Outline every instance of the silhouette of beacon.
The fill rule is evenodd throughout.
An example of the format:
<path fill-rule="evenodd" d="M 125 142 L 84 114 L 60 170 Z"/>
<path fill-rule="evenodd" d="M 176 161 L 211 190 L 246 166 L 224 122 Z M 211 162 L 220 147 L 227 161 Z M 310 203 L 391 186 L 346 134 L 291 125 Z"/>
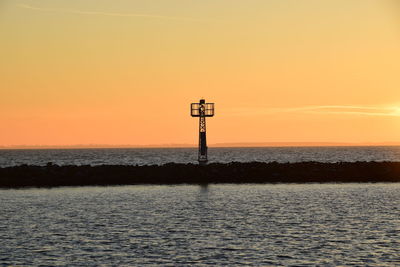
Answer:
<path fill-rule="evenodd" d="M 199 117 L 199 141 L 198 160 L 200 165 L 204 165 L 208 162 L 207 153 L 206 130 L 206 117 L 213 117 L 214 115 L 214 103 L 206 103 L 204 99 L 201 99 L 199 103 L 191 103 L 191 116 L 194 117 Z"/>

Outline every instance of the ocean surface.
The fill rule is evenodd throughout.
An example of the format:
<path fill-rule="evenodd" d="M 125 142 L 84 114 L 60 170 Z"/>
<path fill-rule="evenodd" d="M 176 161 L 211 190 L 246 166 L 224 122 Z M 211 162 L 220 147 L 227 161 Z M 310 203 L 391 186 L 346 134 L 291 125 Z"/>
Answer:
<path fill-rule="evenodd" d="M 0 190 L 0 265 L 29 266 L 144 266 L 148 265 L 173 266 L 278 266 L 342 265 L 367 266 L 400 266 L 400 184 L 320 184 L 282 185 L 230 185 L 190 186 L 143 186 L 87 187 L 46 189 Z"/>
<path fill-rule="evenodd" d="M 163 164 L 171 162 L 180 163 L 197 163 L 197 148 L 143 148 L 137 149 L 133 148 L 125 149 L 120 149 L 49 149 L 17 150 L 0 150 L 0 167 L 20 165 L 22 164 L 35 165 L 44 165 L 50 162 L 60 165 L 95 165 L 108 164 L 131 165 L 140 165 Z M 386 147 L 275 147 L 253 148 L 209 148 L 209 161 L 225 163 L 234 161 L 239 162 L 250 162 L 254 161 L 265 162 L 300 162 L 304 161 L 335 162 L 345 161 L 349 162 L 360 161 L 400 161 L 400 146 L 388 146 Z"/>

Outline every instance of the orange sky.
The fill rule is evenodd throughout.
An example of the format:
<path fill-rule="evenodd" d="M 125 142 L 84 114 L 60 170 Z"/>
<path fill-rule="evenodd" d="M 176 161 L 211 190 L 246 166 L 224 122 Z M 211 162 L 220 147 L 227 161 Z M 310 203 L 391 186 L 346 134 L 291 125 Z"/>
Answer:
<path fill-rule="evenodd" d="M 400 141 L 400 6 L 396 0 L 269 0 L 204 0 L 200 1 L 172 0 L 137 1 L 133 0 L 2 0 L 0 6 L 0 146 L 29 145 L 81 145 L 98 144 L 113 145 L 192 144 L 197 142 L 198 121 L 189 115 L 189 104 L 203 97 L 208 101 L 216 103 L 216 117 L 207 120 L 209 143 L 256 142 L 387 142 Z"/>

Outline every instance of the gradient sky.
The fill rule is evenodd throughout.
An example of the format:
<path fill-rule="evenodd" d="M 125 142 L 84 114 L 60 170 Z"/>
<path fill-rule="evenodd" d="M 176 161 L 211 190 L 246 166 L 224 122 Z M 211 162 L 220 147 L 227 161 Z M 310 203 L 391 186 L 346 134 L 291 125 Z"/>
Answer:
<path fill-rule="evenodd" d="M 71 145 L 82 144 L 133 145 L 186 143 L 195 144 L 197 140 L 198 121 L 189 115 L 189 104 L 203 97 L 208 101 L 216 103 L 216 116 L 208 120 L 208 143 L 239 142 L 381 142 L 400 141 L 400 3 L 395 0 L 116 0 L 0 0 L 0 146 L 25 145 Z"/>

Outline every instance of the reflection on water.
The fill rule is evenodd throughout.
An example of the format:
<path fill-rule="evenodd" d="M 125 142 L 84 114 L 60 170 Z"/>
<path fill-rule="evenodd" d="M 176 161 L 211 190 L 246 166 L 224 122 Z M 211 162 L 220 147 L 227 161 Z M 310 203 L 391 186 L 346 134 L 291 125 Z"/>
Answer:
<path fill-rule="evenodd" d="M 0 265 L 99 265 L 191 265 L 318 265 L 332 264 L 377 265 L 400 265 L 400 185 L 396 184 L 325 184 L 321 185 L 221 185 L 187 186 L 142 186 L 67 188 L 52 189 L 0 190 Z"/>
<path fill-rule="evenodd" d="M 208 192 L 208 190 L 209 184 L 201 184 L 200 187 L 200 192 L 204 194 L 207 194 Z"/>

